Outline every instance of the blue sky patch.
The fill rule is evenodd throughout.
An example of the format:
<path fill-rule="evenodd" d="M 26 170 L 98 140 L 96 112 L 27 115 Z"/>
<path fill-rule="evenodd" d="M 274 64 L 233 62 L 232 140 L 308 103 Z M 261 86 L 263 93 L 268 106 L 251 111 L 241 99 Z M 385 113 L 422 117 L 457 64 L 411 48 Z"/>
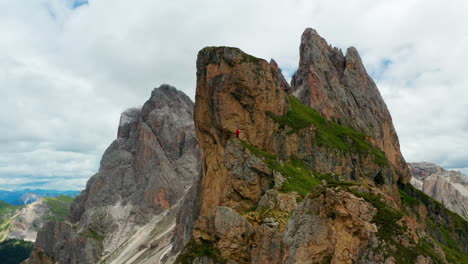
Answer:
<path fill-rule="evenodd" d="M 84 5 L 88 5 L 90 3 L 86 0 L 73 0 L 72 9 L 75 9 L 79 7 Z"/>
<path fill-rule="evenodd" d="M 89 4 L 88 0 L 64 0 L 67 2 L 67 6 L 72 9 L 76 9 L 80 7 L 85 5 L 89 5 Z"/>
<path fill-rule="evenodd" d="M 379 64 L 374 71 L 370 72 L 369 75 L 376 81 L 381 80 L 384 74 L 393 63 L 393 61 L 392 60 L 388 58 L 383 58 L 385 59 L 381 60 Z"/>

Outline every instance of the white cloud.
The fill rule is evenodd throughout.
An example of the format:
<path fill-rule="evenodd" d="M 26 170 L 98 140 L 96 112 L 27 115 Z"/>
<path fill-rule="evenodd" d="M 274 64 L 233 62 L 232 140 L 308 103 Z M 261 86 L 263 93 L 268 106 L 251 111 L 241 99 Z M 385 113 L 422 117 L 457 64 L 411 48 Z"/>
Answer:
<path fill-rule="evenodd" d="M 79 188 L 85 187 L 81 177 L 89 177 L 97 168 L 101 156 L 105 148 L 115 137 L 120 112 L 128 107 L 141 105 L 149 96 L 152 88 L 162 83 L 169 83 L 184 91 L 193 98 L 195 85 L 195 63 L 197 52 L 205 46 L 225 45 L 238 47 L 258 57 L 274 58 L 289 76 L 297 66 L 300 35 L 306 27 L 314 27 L 329 43 L 344 49 L 351 45 L 357 47 L 369 72 L 373 73 L 392 114 L 399 135 L 404 156 L 410 161 L 428 160 L 446 167 L 468 167 L 468 115 L 466 111 L 468 76 L 465 72 L 465 63 L 468 59 L 468 28 L 468 2 L 460 0 L 446 1 L 399 0 L 395 1 L 356 0 L 352 1 L 265 1 L 208 1 L 100 0 L 75 8 L 76 0 L 54 0 L 16 1 L 0 0 L 0 93 L 0 188 L 7 184 L 7 177 L 23 177 L 30 174 L 31 180 L 54 177 Z"/>

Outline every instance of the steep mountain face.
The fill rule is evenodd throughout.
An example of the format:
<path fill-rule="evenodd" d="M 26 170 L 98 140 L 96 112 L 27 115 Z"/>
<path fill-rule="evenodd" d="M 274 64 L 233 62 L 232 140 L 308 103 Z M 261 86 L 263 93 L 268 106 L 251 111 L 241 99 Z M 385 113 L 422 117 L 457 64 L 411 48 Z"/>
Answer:
<path fill-rule="evenodd" d="M 292 93 L 304 103 L 318 111 L 329 120 L 334 120 L 338 123 L 362 132 L 371 137 L 371 141 L 384 151 L 389 162 L 396 168 L 397 176 L 394 180 L 400 180 L 405 183 L 409 183 L 410 175 L 401 153 L 398 138 L 394 128 L 390 114 L 372 78 L 368 75 L 357 51 L 354 47 L 348 48 L 345 55 L 338 49 L 331 46 L 311 28 L 305 30 L 301 38 L 299 67 L 292 79 Z"/>
<path fill-rule="evenodd" d="M 47 221 L 52 220 L 50 219 L 63 220 L 68 215 L 68 211 L 73 199 L 72 197 L 60 196 L 56 198 L 47 197 L 42 198 L 32 203 L 22 206 L 14 206 L 10 212 L 2 214 L 0 225 L 0 241 L 10 238 L 11 239 L 19 239 L 35 242 L 37 233 Z"/>
<path fill-rule="evenodd" d="M 422 162 L 417 163 L 408 163 L 412 174 L 411 184 L 428 195 L 440 202 L 449 209 L 457 213 L 465 219 L 468 219 L 468 177 L 463 175 L 457 171 L 450 171 L 443 169 L 443 168 L 432 163 Z"/>
<path fill-rule="evenodd" d="M 289 87 L 275 61 L 268 62 L 247 54 L 236 48 L 208 47 L 199 52 L 197 62 L 197 86 L 195 107 L 188 97 L 166 85 L 154 90 L 151 97 L 141 109 L 129 109 L 122 114 L 117 138 L 104 154 L 99 172 L 90 179 L 85 190 L 73 203 L 69 221 L 49 221 L 39 233 L 29 263 L 174 263 L 194 263 L 198 264 L 295 263 L 461 263 L 467 258 L 468 242 L 468 223 L 428 196 L 409 185 L 409 171 L 399 150 L 398 140 L 388 111 L 377 89 L 365 71 L 356 50 L 352 48 L 344 55 L 332 48 L 310 28 L 302 36 L 300 67 Z"/>
<path fill-rule="evenodd" d="M 415 200 L 420 193 L 408 187 L 409 171 L 401 155 L 389 113 L 374 84 L 366 75 L 356 51 L 351 48 L 341 62 L 329 66 L 344 68 L 329 85 L 298 87 L 299 73 L 295 75 L 292 88 L 288 86 L 275 62 L 258 59 L 235 48 L 209 47 L 199 51 L 197 62 L 197 85 L 195 111 L 195 125 L 198 139 L 203 152 L 202 180 L 194 195 L 200 202 L 189 204 L 199 209 L 191 209 L 196 220 L 191 223 L 186 218 L 178 217 L 178 225 L 193 229 L 191 239 L 177 259 L 177 263 L 445 263 L 447 259 L 440 244 L 427 233 L 425 222 L 419 222 L 413 208 L 406 204 L 404 198 Z M 453 218 L 443 209 L 432 205 L 431 200 L 413 204 L 426 211 L 425 217 L 434 223 L 444 221 L 446 228 L 466 228 L 466 223 Z M 301 71 L 313 70 L 312 64 L 307 68 L 307 59 L 330 51 L 328 46 L 311 44 L 312 49 L 307 49 L 304 44 L 313 30 L 307 29 L 303 36 L 301 48 Z M 319 90 L 330 95 L 322 98 L 321 106 L 314 105 L 316 99 L 306 102 L 311 108 L 289 95 L 291 91 L 302 100 L 301 90 L 315 93 Z M 457 237 L 461 242 L 456 244 L 462 259 L 466 251 L 463 245 L 467 235 L 465 230 Z M 319 80 L 327 80 L 333 72 L 322 69 L 314 73 Z M 452 230 L 448 232 L 449 239 L 456 236 Z M 433 215 L 444 215 L 446 218 L 435 219 Z M 372 105 L 364 106 L 368 101 L 375 101 Z M 355 126 L 350 117 L 360 124 Z M 328 112 L 336 107 L 343 109 Z M 322 60 L 330 61 L 330 55 Z M 347 86 L 341 87 L 343 81 Z"/>
<path fill-rule="evenodd" d="M 171 247 L 170 240 L 175 224 L 175 215 L 180 201 L 199 174 L 199 165 L 200 153 L 195 134 L 193 119 L 193 102 L 183 93 L 168 85 L 163 85 L 153 91 L 150 98 L 141 109 L 129 109 L 122 114 L 119 126 L 118 137 L 105 152 L 102 158 L 99 171 L 88 181 L 86 189 L 78 196 L 72 205 L 69 221 L 62 222 L 56 221 L 47 223 L 38 234 L 34 252 L 29 260 L 33 263 L 56 261 L 63 263 L 157 263 Z"/>

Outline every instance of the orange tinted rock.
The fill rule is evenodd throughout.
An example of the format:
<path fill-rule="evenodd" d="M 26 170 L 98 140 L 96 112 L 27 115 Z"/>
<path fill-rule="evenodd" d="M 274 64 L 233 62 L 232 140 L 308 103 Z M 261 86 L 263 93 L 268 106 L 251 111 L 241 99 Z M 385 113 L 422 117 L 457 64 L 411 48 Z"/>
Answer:
<path fill-rule="evenodd" d="M 293 76 L 291 88 L 292 93 L 305 104 L 315 109 L 331 120 L 336 120 L 341 124 L 353 128 L 370 136 L 373 143 L 384 151 L 388 160 L 396 169 L 397 175 L 395 182 L 399 180 L 404 183 L 408 183 L 410 179 L 410 174 L 400 150 L 399 141 L 393 125 L 391 116 L 373 80 L 367 73 L 356 48 L 352 47 L 348 48 L 344 56 L 341 50 L 330 46 L 315 30 L 309 28 L 304 31 L 301 39 L 299 68 Z"/>

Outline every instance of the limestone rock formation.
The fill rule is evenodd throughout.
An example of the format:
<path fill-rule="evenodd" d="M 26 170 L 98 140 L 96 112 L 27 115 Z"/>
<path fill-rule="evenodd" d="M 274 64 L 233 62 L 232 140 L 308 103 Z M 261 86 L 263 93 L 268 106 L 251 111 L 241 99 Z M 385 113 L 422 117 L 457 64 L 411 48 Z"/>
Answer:
<path fill-rule="evenodd" d="M 391 263 L 446 263 L 466 254 L 464 243 L 467 237 L 466 229 L 458 234 L 448 231 L 446 239 L 437 237 L 435 230 L 427 228 L 426 223 L 443 224 L 449 230 L 463 229 L 467 223 L 454 218 L 445 208 L 436 206 L 430 199 L 408 186 L 409 171 L 399 149 L 399 143 L 388 111 L 373 82 L 366 74 L 356 50 L 351 48 L 345 58 L 323 42 L 308 42 L 312 30 L 307 29 L 302 38 L 300 68 L 294 77 L 292 87 L 286 83 L 276 63 L 253 57 L 236 48 L 220 47 L 206 47 L 199 52 L 197 62 L 197 85 L 195 109 L 195 128 L 203 155 L 198 208 L 193 210 L 196 220 L 183 226 L 193 229 L 191 238 L 175 263 Z M 320 97 L 305 101 L 309 108 L 289 93 L 304 101 L 307 93 L 321 92 Z M 445 247 L 454 241 L 448 239 L 460 240 L 453 245 L 461 255 L 452 255 Z M 414 210 L 426 210 L 425 218 L 419 218 Z M 311 75 L 310 84 L 302 85 Z"/>
<path fill-rule="evenodd" d="M 101 261 L 108 263 L 156 263 L 171 249 L 171 235 L 175 226 L 175 217 L 179 202 L 193 183 L 199 176 L 199 167 L 200 153 L 195 134 L 193 119 L 193 103 L 188 96 L 168 85 L 163 85 L 153 91 L 150 98 L 141 109 L 129 109 L 121 115 L 117 139 L 108 147 L 102 158 L 99 171 L 88 181 L 86 189 L 78 196 L 72 206 L 69 222 L 52 222 L 46 225 L 39 234 L 36 243 L 36 249 L 31 261 L 38 261 L 37 256 L 46 255 L 61 263 L 97 263 Z"/>
<path fill-rule="evenodd" d="M 417 163 L 408 163 L 412 174 L 411 184 L 428 195 L 432 197 L 443 204 L 449 209 L 457 213 L 464 218 L 468 220 L 468 177 L 457 171 L 444 170 L 443 168 L 432 163 L 422 162 Z"/>
<path fill-rule="evenodd" d="M 340 124 L 353 128 L 370 136 L 372 141 L 384 151 L 387 158 L 397 169 L 398 179 L 406 183 L 410 180 L 410 175 L 400 151 L 399 141 L 393 125 L 391 116 L 373 80 L 367 73 L 356 48 L 352 47 L 348 48 L 345 55 L 338 49 L 331 46 L 313 29 L 308 28 L 302 35 L 300 49 L 300 60 L 298 69 L 292 79 L 292 93 L 305 104 L 315 109 L 328 119 L 336 120 Z"/>
<path fill-rule="evenodd" d="M 104 154 L 99 172 L 89 180 L 86 190 L 76 199 L 72 207 L 70 222 L 50 222 L 38 235 L 38 240 L 30 261 L 42 263 L 170 263 L 193 264 L 340 263 L 462 263 L 468 250 L 468 223 L 431 198 L 409 185 L 409 170 L 399 150 L 399 144 L 389 113 L 375 85 L 366 72 L 355 48 L 350 48 L 345 56 L 331 47 L 311 29 L 307 29 L 302 37 L 300 66 L 291 87 L 285 80 L 276 62 L 263 60 L 247 54 L 236 48 L 222 47 L 206 47 L 198 53 L 196 102 L 194 106 L 186 96 L 168 86 L 157 88 L 142 109 L 130 109 L 122 114 L 117 139 Z"/>

